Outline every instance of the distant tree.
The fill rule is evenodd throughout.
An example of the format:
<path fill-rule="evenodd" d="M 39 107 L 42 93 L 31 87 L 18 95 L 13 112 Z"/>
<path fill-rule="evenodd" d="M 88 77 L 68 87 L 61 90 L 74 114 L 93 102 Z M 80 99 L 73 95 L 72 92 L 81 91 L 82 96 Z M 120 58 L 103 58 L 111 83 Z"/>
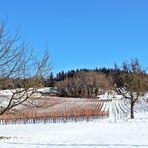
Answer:
<path fill-rule="evenodd" d="M 137 59 L 134 59 L 133 61 L 132 59 L 130 63 L 123 62 L 122 67 L 122 72 L 119 76 L 122 83 L 122 84 L 119 88 L 117 85 L 116 90 L 119 94 L 121 94 L 125 99 L 129 99 L 130 101 L 130 116 L 133 120 L 134 116 L 134 109 L 135 105 L 140 97 L 141 96 L 147 91 L 148 87 L 148 77 L 145 71 L 142 67 Z"/>
<path fill-rule="evenodd" d="M 54 87 L 54 77 L 52 71 L 49 76 L 49 80 L 47 81 L 49 81 L 49 85 L 50 87 Z"/>
<path fill-rule="evenodd" d="M 118 87 L 119 88 L 120 86 L 120 88 L 123 87 L 123 83 L 122 80 L 120 76 L 123 72 L 123 69 L 120 69 L 117 65 L 116 63 L 114 66 L 114 70 L 113 68 L 111 73 L 110 71 L 110 77 L 111 75 L 113 82 L 114 80 L 114 85 L 115 83 L 117 88 Z"/>

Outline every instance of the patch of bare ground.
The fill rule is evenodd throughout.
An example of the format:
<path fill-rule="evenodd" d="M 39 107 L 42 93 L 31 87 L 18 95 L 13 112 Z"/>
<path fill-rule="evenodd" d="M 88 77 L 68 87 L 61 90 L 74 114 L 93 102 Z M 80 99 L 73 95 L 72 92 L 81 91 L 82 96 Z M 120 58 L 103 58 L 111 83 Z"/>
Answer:
<path fill-rule="evenodd" d="M 0 136 L 0 140 L 4 140 L 12 138 L 11 137 Z"/>

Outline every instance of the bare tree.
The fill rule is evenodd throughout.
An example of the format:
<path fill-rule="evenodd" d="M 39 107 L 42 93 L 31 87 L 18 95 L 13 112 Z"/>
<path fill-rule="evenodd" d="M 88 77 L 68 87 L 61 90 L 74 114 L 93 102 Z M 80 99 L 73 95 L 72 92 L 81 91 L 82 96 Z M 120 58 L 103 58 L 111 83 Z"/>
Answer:
<path fill-rule="evenodd" d="M 131 61 L 129 64 L 125 62 L 123 62 L 122 67 L 122 71 L 119 76 L 120 79 L 122 83 L 122 86 L 119 88 L 116 87 L 116 91 L 120 94 L 126 99 L 129 99 L 130 101 L 130 117 L 133 118 L 134 118 L 134 108 L 136 103 L 139 99 L 140 97 L 144 95 L 148 88 L 148 78 L 146 73 L 145 70 L 143 70 L 141 65 L 140 65 L 138 60 L 136 59 L 132 60 Z"/>
<path fill-rule="evenodd" d="M 6 25 L 4 21 L 0 24 L 0 89 L 9 89 L 11 93 L 9 97 L 5 98 L 7 102 L 4 106 L 0 106 L 0 115 L 1 115 L 13 108 L 25 102 L 30 98 L 32 97 L 38 87 L 41 86 L 41 79 L 46 76 L 51 72 L 51 57 L 50 57 L 48 52 L 48 48 L 46 46 L 46 50 L 41 51 L 44 53 L 38 55 L 31 49 L 30 51 L 29 45 L 26 45 L 21 39 L 19 35 L 19 31 L 18 31 L 13 35 L 8 31 L 6 31 Z M 0 99 L 0 103 L 2 104 L 3 99 Z"/>

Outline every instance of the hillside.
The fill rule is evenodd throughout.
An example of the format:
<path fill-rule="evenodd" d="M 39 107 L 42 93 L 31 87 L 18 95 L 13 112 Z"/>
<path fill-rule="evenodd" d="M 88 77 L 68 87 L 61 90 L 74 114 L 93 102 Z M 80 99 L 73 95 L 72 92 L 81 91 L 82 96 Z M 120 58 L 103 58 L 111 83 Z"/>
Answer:
<path fill-rule="evenodd" d="M 106 93 L 103 95 L 98 96 L 98 100 L 94 99 L 67 98 L 62 98 L 54 97 L 50 98 L 46 97 L 39 99 L 33 100 L 37 103 L 43 104 L 44 108 L 37 109 L 38 113 L 37 115 L 42 115 L 39 113 L 44 113 L 43 123 L 42 120 L 37 120 L 37 122 L 31 122 L 34 120 L 28 120 L 29 122 L 16 122 L 8 122 L 7 125 L 0 125 L 0 148 L 15 148 L 19 147 L 24 148 L 45 148 L 49 147 L 54 148 L 113 148 L 148 148 L 148 142 L 147 140 L 148 134 L 147 130 L 148 126 L 148 106 L 147 101 L 143 102 L 142 100 L 137 103 L 135 110 L 135 119 L 129 119 L 129 110 L 128 106 L 122 110 L 121 105 L 123 104 L 122 99 L 120 95 L 115 95 L 114 97 Z M 84 113 L 84 108 L 90 111 L 91 107 L 92 108 L 98 109 L 98 114 L 101 111 L 105 111 L 109 114 L 104 118 L 100 118 L 96 119 L 94 118 L 87 120 L 80 115 L 74 117 L 76 119 L 80 116 L 79 120 L 71 120 L 65 123 L 64 124 L 61 118 L 54 123 L 49 120 L 44 119 L 54 110 L 59 110 L 59 115 L 62 114 L 65 109 L 70 110 L 73 114 L 77 109 L 80 113 Z M 102 98 L 102 103 L 109 99 L 109 102 L 102 106 L 99 111 L 99 106 L 100 98 Z M 10 93 L 6 91 L 0 92 L 4 95 L 8 95 Z M 30 110 L 27 106 L 28 114 L 32 110 L 30 105 Z M 16 108 L 23 110 L 25 113 L 25 108 Z M 146 100 L 148 95 L 146 93 L 145 95 Z M 15 118 L 19 116 L 14 116 Z"/>

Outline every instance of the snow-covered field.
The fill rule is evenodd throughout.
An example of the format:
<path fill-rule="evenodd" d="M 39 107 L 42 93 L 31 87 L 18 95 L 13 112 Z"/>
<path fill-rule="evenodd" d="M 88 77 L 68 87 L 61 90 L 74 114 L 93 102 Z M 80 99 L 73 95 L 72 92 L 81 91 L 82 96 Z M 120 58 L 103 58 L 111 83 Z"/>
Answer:
<path fill-rule="evenodd" d="M 120 111 L 118 106 L 123 103 L 119 96 L 113 98 L 113 100 L 109 107 L 109 113 L 110 117 L 105 119 L 97 119 L 89 122 L 83 121 L 78 122 L 56 123 L 49 123 L 43 124 L 45 123 L 31 124 L 20 124 L 0 125 L 0 148 L 148 148 L 148 107 L 147 103 L 139 102 L 136 107 L 135 120 L 128 119 L 129 109 L 125 107 L 125 112 L 126 116 L 122 116 L 124 115 L 121 109 Z M 106 94 L 104 96 L 100 96 L 100 98 L 109 99 L 107 98 L 113 97 Z M 1 93 L 2 97 L 10 93 L 6 91 Z M 147 93 L 145 98 L 147 98 L 148 94 Z M 119 114 L 116 113 L 118 109 Z M 114 108 L 117 107 L 117 110 Z"/>
<path fill-rule="evenodd" d="M 0 138 L 1 136 L 0 144 L 0 148 L 46 148 L 50 147 L 51 148 L 148 148 L 148 113 L 137 113 L 134 120 L 130 120 L 124 121 L 120 120 L 117 122 L 111 122 L 110 118 L 100 120 L 96 120 L 89 122 L 84 121 L 82 122 L 57 123 L 37 124 L 30 124 L 4 125 L 0 125 Z"/>

